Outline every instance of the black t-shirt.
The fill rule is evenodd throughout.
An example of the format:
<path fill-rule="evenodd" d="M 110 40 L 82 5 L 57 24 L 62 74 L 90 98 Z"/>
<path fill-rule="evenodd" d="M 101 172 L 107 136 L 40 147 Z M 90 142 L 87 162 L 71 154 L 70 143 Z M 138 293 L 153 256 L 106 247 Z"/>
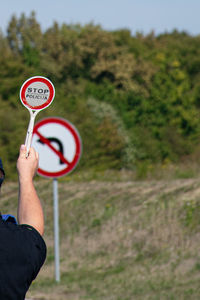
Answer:
<path fill-rule="evenodd" d="M 32 227 L 28 225 L 19 225 L 9 222 L 3 221 L 0 217 L 0 300 L 24 300 L 27 292 L 31 283 L 36 277 L 45 260 L 46 256 L 46 245 L 42 237 L 37 230 Z"/>

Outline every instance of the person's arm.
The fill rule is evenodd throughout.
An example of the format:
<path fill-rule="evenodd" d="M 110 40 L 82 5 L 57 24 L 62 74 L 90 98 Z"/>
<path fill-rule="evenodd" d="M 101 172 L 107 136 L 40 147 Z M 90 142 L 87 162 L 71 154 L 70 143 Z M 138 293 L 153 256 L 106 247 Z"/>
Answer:
<path fill-rule="evenodd" d="M 38 166 L 38 160 L 39 162 L 38 153 L 33 149 L 35 148 L 30 148 L 30 151 L 28 157 L 26 157 L 26 149 L 25 145 L 21 145 L 18 159 L 17 163 L 17 167 L 19 180 L 19 187 L 18 210 L 18 220 L 19 224 L 25 224 L 30 225 L 36 229 L 42 236 L 44 232 L 44 218 L 42 206 L 39 198 L 36 192 L 33 182 L 33 178 L 37 170 Z"/>

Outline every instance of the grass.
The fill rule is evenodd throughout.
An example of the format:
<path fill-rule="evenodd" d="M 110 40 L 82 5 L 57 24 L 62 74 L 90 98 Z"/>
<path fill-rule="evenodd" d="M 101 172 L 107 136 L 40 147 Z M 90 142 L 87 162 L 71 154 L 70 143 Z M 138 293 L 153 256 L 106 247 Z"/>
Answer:
<path fill-rule="evenodd" d="M 48 255 L 44 266 L 28 292 L 27 298 L 41 300 L 113 300 L 143 300 L 200 299 L 199 279 L 200 275 L 199 233 L 200 227 L 200 199 L 199 195 L 200 185 L 198 178 L 151 181 L 136 181 L 124 173 L 122 177 L 118 173 L 109 180 L 102 179 L 86 180 L 75 177 L 59 180 L 60 243 L 60 261 L 61 281 L 57 284 L 54 279 L 54 253 L 52 184 L 51 180 L 38 179 L 35 183 L 44 208 L 46 229 L 44 237 L 48 248 Z M 15 214 L 17 202 L 17 183 L 5 183 L 2 192 L 2 212 Z"/>

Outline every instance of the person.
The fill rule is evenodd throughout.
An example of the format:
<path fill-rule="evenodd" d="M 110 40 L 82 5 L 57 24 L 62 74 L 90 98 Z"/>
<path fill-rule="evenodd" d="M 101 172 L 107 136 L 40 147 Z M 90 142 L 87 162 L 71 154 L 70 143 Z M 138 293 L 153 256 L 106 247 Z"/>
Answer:
<path fill-rule="evenodd" d="M 33 179 L 38 167 L 38 153 L 31 147 L 27 158 L 26 156 L 26 146 L 21 144 L 17 165 L 19 184 L 17 219 L 11 215 L 0 215 L 0 300 L 24 300 L 27 292 L 32 282 L 38 274 L 46 258 L 46 245 L 42 236 L 44 233 L 44 217 L 41 203 L 34 186 Z M 1 159 L 0 160 L 0 187 L 5 177 L 5 173 Z"/>

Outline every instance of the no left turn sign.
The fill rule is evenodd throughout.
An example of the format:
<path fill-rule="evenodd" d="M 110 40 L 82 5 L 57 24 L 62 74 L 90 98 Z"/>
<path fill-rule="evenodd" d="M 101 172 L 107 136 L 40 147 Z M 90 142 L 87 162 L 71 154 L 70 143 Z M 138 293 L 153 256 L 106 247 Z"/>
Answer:
<path fill-rule="evenodd" d="M 82 149 L 81 139 L 77 130 L 70 122 L 64 119 L 56 117 L 49 117 L 51 118 L 46 118 L 38 122 L 35 126 L 33 132 L 32 145 L 39 154 L 39 163 L 38 174 L 42 176 L 47 177 L 55 178 L 63 176 L 70 172 L 75 168 L 79 161 L 81 155 Z"/>

